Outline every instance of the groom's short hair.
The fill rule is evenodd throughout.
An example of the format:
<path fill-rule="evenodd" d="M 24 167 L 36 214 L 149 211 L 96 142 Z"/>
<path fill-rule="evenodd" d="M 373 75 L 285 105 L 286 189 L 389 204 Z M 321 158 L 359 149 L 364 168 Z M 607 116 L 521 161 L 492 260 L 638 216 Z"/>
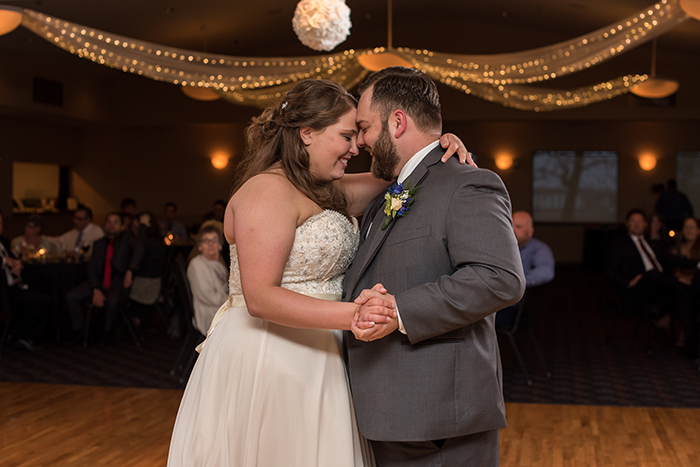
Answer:
<path fill-rule="evenodd" d="M 358 91 L 360 95 L 373 86 L 373 90 L 370 108 L 378 112 L 383 121 L 396 109 L 401 109 L 411 117 L 420 131 L 442 131 L 441 107 L 437 87 L 432 79 L 420 71 L 403 67 L 389 67 L 372 74 L 358 86 Z"/>

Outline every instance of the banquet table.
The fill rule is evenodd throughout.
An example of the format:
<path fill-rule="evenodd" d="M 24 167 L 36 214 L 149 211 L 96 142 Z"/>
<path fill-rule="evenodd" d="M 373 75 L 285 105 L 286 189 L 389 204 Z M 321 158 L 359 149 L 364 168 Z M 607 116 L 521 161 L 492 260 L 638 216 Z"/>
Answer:
<path fill-rule="evenodd" d="M 70 335 L 71 327 L 65 298 L 68 291 L 86 280 L 87 272 L 87 262 L 52 261 L 48 262 L 30 261 L 23 263 L 22 278 L 30 289 L 48 294 L 51 298 L 52 307 L 51 314 L 57 341 L 63 336 Z"/>

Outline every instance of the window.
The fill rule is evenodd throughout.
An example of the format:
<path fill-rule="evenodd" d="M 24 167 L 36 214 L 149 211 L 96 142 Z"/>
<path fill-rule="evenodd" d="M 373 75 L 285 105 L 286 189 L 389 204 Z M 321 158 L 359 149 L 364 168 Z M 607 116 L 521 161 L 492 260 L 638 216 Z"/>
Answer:
<path fill-rule="evenodd" d="M 536 151 L 533 157 L 533 216 L 538 222 L 605 223 L 617 221 L 617 195 L 618 165 L 617 152 L 610 151 Z"/>
<path fill-rule="evenodd" d="M 695 209 L 695 214 L 697 217 L 697 212 L 700 207 L 700 151 L 679 151 L 676 155 L 676 178 L 678 190 L 686 194 Z"/>

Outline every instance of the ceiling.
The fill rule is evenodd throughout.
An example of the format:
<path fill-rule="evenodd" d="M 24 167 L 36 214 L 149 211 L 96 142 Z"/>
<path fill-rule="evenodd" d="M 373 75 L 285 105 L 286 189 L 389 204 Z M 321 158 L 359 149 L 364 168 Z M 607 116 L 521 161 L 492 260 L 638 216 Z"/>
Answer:
<path fill-rule="evenodd" d="M 0 4 L 24 7 L 70 21 L 133 38 L 181 48 L 237 56 L 293 56 L 318 54 L 300 43 L 290 26 L 297 2 L 288 0 L 261 0 L 257 1 L 213 0 L 0 0 Z M 615 22 L 652 4 L 652 0 L 461 0 L 393 0 L 393 45 L 466 54 L 491 54 L 531 49 L 570 39 Z M 612 113 L 622 118 L 655 118 L 653 112 L 664 112 L 663 118 L 700 119 L 700 90 L 694 90 L 700 71 L 700 21 L 689 20 L 658 39 L 657 74 L 676 78 L 682 83 L 674 108 L 661 110 L 630 106 L 628 98 L 617 98 L 618 103 L 595 104 L 590 108 L 551 112 L 545 118 L 604 118 Z M 345 0 L 351 10 L 352 34 L 336 50 L 368 48 L 387 45 L 387 3 L 374 0 Z M 565 88 L 581 86 L 632 73 L 649 73 L 651 57 L 651 44 L 645 44 L 593 69 L 574 74 L 550 84 Z M 23 56 L 50 57 L 56 60 L 78 60 L 22 28 L 0 38 L 0 51 Z M 532 113 L 503 108 L 448 89 L 444 94 L 450 99 L 445 111 L 456 113 L 467 104 L 482 116 L 499 119 L 532 118 Z M 80 71 L 103 79 L 110 74 L 119 75 L 116 71 L 88 62 Z"/>

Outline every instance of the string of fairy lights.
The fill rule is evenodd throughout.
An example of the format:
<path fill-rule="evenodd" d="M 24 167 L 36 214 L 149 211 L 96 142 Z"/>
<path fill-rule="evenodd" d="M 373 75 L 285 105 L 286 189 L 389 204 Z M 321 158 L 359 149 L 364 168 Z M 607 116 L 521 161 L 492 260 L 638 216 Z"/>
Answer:
<path fill-rule="evenodd" d="M 199 52 L 170 47 L 117 35 L 25 9 L 21 25 L 55 45 L 73 54 L 101 65 L 176 85 L 210 89 L 224 98 L 237 103 L 260 106 L 277 99 L 299 80 L 321 78 L 333 80 L 350 90 L 370 72 L 359 63 L 363 56 L 390 51 L 437 81 L 465 93 L 512 108 L 531 111 L 544 111 L 580 107 L 616 97 L 629 91 L 631 87 L 647 79 L 648 75 L 628 75 L 575 89 L 566 90 L 540 87 L 544 83 L 549 84 L 558 78 L 593 67 L 664 34 L 690 17 L 680 8 L 679 0 L 662 0 L 620 21 L 579 37 L 549 46 L 521 52 L 489 55 L 462 55 L 407 48 L 348 50 L 331 54 L 295 57 L 238 57 Z"/>

